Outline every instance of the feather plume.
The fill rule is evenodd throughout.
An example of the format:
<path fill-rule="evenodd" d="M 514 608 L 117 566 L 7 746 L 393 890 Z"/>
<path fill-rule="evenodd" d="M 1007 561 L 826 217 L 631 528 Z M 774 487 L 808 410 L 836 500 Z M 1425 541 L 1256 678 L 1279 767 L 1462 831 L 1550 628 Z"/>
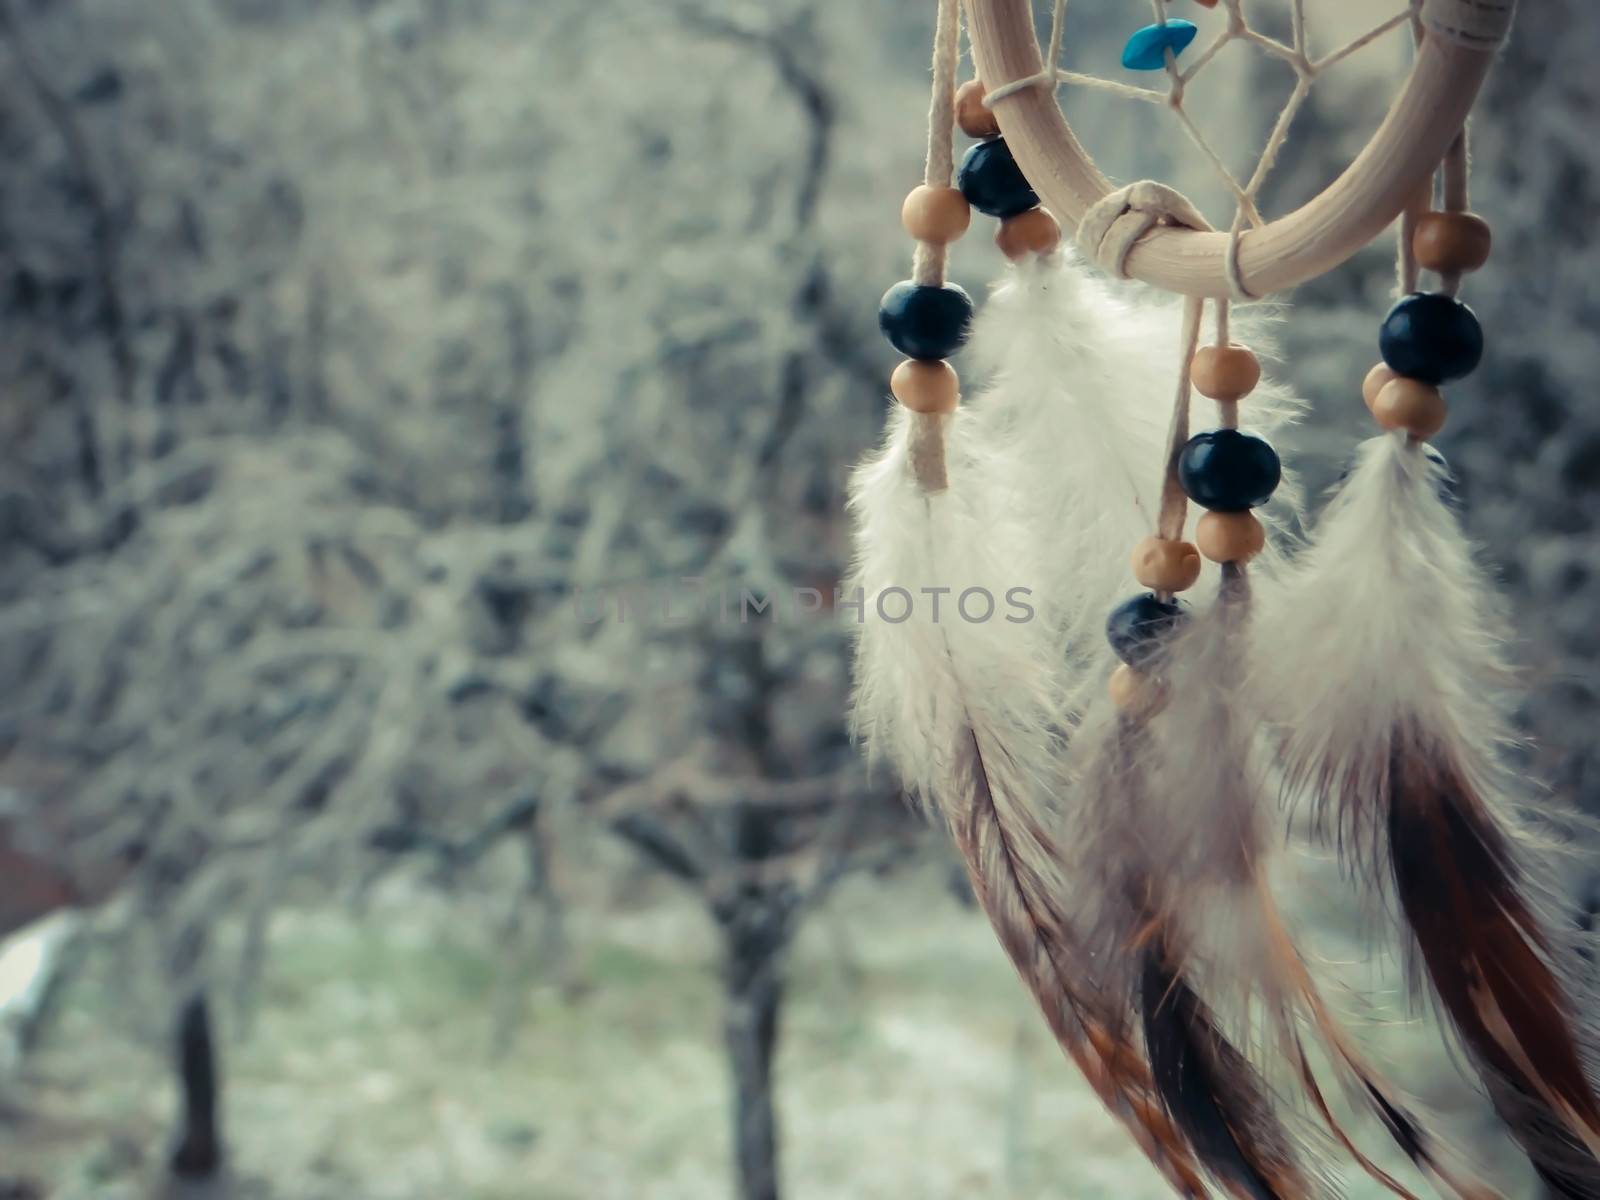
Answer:
<path fill-rule="evenodd" d="M 1177 906 L 1185 882 L 1162 876 L 1169 862 L 1147 836 L 1158 772 L 1151 769 L 1158 752 L 1145 714 L 1092 712 L 1081 732 L 1072 829 L 1078 875 L 1095 880 L 1092 940 L 1105 973 L 1124 989 L 1141 1034 L 1161 1103 L 1220 1187 L 1239 1200 L 1302 1198 L 1326 1194 L 1322 1184 L 1300 1165 L 1307 1149 L 1277 1116 L 1271 1090 L 1248 1058 L 1226 1034 L 1215 1012 L 1201 999 L 1192 977 L 1198 963 Z M 1180 861 L 1187 868 L 1194 864 L 1185 854 Z"/>
<path fill-rule="evenodd" d="M 1226 708 L 1200 686 L 1200 675 L 1225 644 L 1231 606 L 1223 604 L 1172 640 L 1147 672 L 1162 689 L 1162 699 L 1142 710 L 1093 712 L 1079 736 L 1073 840 L 1079 848 L 1079 872 L 1097 879 L 1096 894 L 1107 899 L 1095 912 L 1094 937 L 1102 961 L 1117 966 L 1137 1017 L 1161 1101 L 1219 1185 L 1241 1200 L 1324 1194 L 1302 1165 L 1307 1149 L 1280 1119 L 1267 1082 L 1226 1031 L 1215 1009 L 1202 998 L 1196 979 L 1223 956 L 1202 950 L 1210 922 L 1193 920 L 1194 910 L 1223 890 L 1231 895 L 1250 870 L 1249 816 L 1239 788 L 1197 786 L 1194 769 L 1235 780 L 1236 764 L 1229 745 L 1205 743 L 1227 722 Z M 1253 965 L 1239 972 L 1215 971 L 1232 1010 L 1245 1013 L 1258 975 Z M 1191 734 L 1202 742 L 1200 755 L 1181 768 Z"/>
<path fill-rule="evenodd" d="M 1506 679 L 1499 615 L 1452 513 L 1439 494 L 1440 470 L 1416 444 L 1386 435 L 1365 444 L 1356 467 L 1322 520 L 1317 541 L 1274 590 L 1262 614 L 1253 676 L 1263 702 L 1279 722 L 1287 795 L 1310 794 L 1321 826 L 1370 876 L 1389 883 L 1408 931 L 1413 961 L 1485 1082 L 1491 1100 L 1542 1176 L 1562 1195 L 1600 1196 L 1600 1110 L 1585 1063 L 1588 1039 L 1564 976 L 1557 926 L 1543 910 L 1502 752 L 1509 738 L 1502 710 Z"/>
<path fill-rule="evenodd" d="M 905 782 L 936 810 L 951 829 L 977 896 L 1006 951 L 1063 1048 L 1179 1195 L 1203 1199 L 1208 1193 L 1187 1144 L 1160 1106 L 1145 1058 L 1124 1034 L 1124 1007 L 1097 986 L 1097 965 L 1086 955 L 1073 916 L 1062 904 L 1068 890 L 1060 874 L 1065 858 L 1050 833 L 1048 778 L 1058 757 L 1062 723 L 1049 632 L 1041 621 L 969 621 L 947 607 L 940 621 L 926 603 L 904 620 L 884 619 L 877 599 L 899 589 L 915 597 L 956 596 L 970 588 L 1005 591 L 1017 577 L 1013 525 L 988 523 L 968 487 L 972 457 L 963 444 L 963 417 L 926 417 L 895 411 L 882 450 L 858 469 L 850 489 L 858 544 L 853 583 L 865 598 L 856 656 L 855 726 L 873 751 L 892 760 Z M 920 436 L 943 436 L 948 488 L 925 492 L 912 465 Z"/>
<path fill-rule="evenodd" d="M 1120 839 L 1137 845 L 1151 879 L 1160 880 L 1161 894 L 1149 898 L 1161 927 L 1184 939 L 1189 986 L 1235 1016 L 1243 1046 L 1254 1037 L 1259 1013 L 1263 1056 L 1285 1060 L 1311 1111 L 1365 1172 L 1400 1200 L 1416 1200 L 1413 1193 L 1364 1153 L 1335 1118 L 1305 1052 L 1299 1030 L 1308 1026 L 1329 1051 L 1332 1063 L 1419 1169 L 1448 1193 L 1477 1200 L 1490 1194 L 1400 1098 L 1400 1093 L 1367 1063 L 1329 1008 L 1288 932 L 1265 877 L 1269 856 L 1257 715 L 1251 711 L 1241 668 L 1250 599 L 1249 583 L 1241 567 L 1224 566 L 1218 603 L 1173 639 L 1157 669 L 1163 678 L 1166 700 L 1148 722 L 1140 769 L 1153 782 L 1146 794 L 1119 803 L 1120 819 L 1132 826 Z M 1302 1146 L 1294 1157 L 1315 1163 L 1314 1149 Z"/>
<path fill-rule="evenodd" d="M 1139 992 L 1139 1009 L 1155 1081 L 1165 1104 L 1213 1172 L 1244 1200 L 1290 1200 L 1312 1194 L 1272 1103 L 1251 1064 L 1234 1047 L 1182 975 L 1167 964 L 1165 948 L 1158 944 L 1143 955 Z"/>
<path fill-rule="evenodd" d="M 992 383 L 969 408 L 950 418 L 894 412 L 884 447 L 852 479 L 858 555 L 853 582 L 863 604 L 857 651 L 855 723 L 860 734 L 949 825 L 980 902 L 1062 1046 L 1180 1195 L 1205 1196 L 1202 1168 L 1239 1200 L 1324 1195 L 1330 1189 L 1309 1146 L 1274 1112 L 1277 1098 L 1248 1055 L 1250 1009 L 1263 1000 L 1320 1116 L 1366 1168 L 1406 1200 L 1411 1195 L 1370 1164 L 1334 1122 L 1299 1047 L 1296 1018 L 1304 1010 L 1331 1026 L 1259 880 L 1259 788 L 1231 704 L 1235 690 L 1198 687 L 1240 654 L 1232 642 L 1243 605 L 1222 604 L 1202 635 L 1185 639 L 1181 691 L 1198 699 L 1155 721 L 1159 740 L 1142 721 L 1102 720 L 1072 759 L 1092 764 L 1068 789 L 1066 748 L 1108 655 L 1097 626 L 1126 586 L 1126 549 L 1153 524 L 1160 488 L 1140 486 L 1165 457 L 1170 374 L 1179 357 L 1166 310 L 1136 317 L 1072 264 L 1048 260 L 1015 267 L 982 320 L 974 348 L 997 364 Z M 1427 1146 L 1428 1137 L 1340 1038 L 1346 1068 L 1371 1095 L 1383 1097 L 1403 1146 Z M 955 600 L 966 594 L 1009 598 L 1019 590 L 1039 607 L 1023 619 L 970 621 Z M 1229 912 L 1230 951 L 1215 953 L 1194 900 L 1204 892 L 1217 898 L 1203 912 Z M 1292 408 L 1270 384 L 1250 411 L 1274 420 Z M 1207 993 L 1221 995 L 1245 1020 L 1224 1020 Z M 1243 596 L 1243 578 L 1229 578 L 1226 596 Z"/>
<path fill-rule="evenodd" d="M 1175 636 L 1158 665 L 1166 698 L 1150 719 L 1144 754 L 1152 784 L 1135 816 L 1143 832 L 1143 851 L 1151 878 L 1160 881 L 1163 927 L 1186 945 L 1190 984 L 1234 1014 L 1241 1046 L 1253 1039 L 1254 1012 L 1264 1021 L 1265 1054 L 1290 1052 L 1292 1065 L 1300 1066 L 1298 1028 L 1300 1005 L 1309 980 L 1289 939 L 1284 937 L 1263 878 L 1265 846 L 1256 759 L 1237 679 L 1250 594 L 1244 569 L 1229 564 L 1221 569 L 1221 585 L 1215 605 Z M 1332 1187 L 1319 1168 L 1317 1150 L 1282 1122 L 1262 1123 L 1267 1087 L 1245 1055 L 1225 1043 L 1227 1052 L 1213 1055 L 1235 1081 L 1236 1103 L 1255 1097 L 1252 1144 L 1263 1157 L 1257 1169 L 1261 1177 L 1298 1180 L 1296 1195 L 1310 1195 L 1312 1177 L 1323 1190 Z M 1355 1149 L 1324 1106 L 1320 1116 L 1347 1147 Z M 1221 1039 L 1221 1027 L 1213 1017 L 1210 1042 Z M 1315 1089 L 1315 1076 L 1305 1071 L 1298 1081 Z"/>
<path fill-rule="evenodd" d="M 1043 611 L 1069 649 L 1106 665 L 1101 623 L 1106 612 L 1128 589 L 1127 561 L 1133 546 L 1156 526 L 1174 385 L 1182 357 L 1180 301 L 1109 284 L 1069 251 L 1010 267 L 977 317 L 969 353 L 990 380 L 971 408 L 985 455 L 977 465 L 980 491 L 1005 511 L 1016 515 L 1035 540 Z M 1298 415 L 1301 405 L 1279 384 L 1264 379 L 1247 403 L 1254 429 L 1267 435 Z M 1285 517 L 1293 508 L 1294 484 L 1286 479 L 1272 509 Z M 1266 328 L 1259 321 L 1239 332 L 1265 350 Z"/>
<path fill-rule="evenodd" d="M 855 528 L 855 563 L 846 591 L 862 601 L 855 658 L 854 723 L 870 751 L 890 759 L 910 791 L 937 803 L 964 753 L 963 732 L 1005 730 L 1004 742 L 1018 771 L 1055 759 L 1062 721 L 1057 706 L 1061 687 L 1046 631 L 1021 608 L 1008 609 L 1008 593 L 1031 586 L 1030 567 L 1018 552 L 1019 529 L 1010 521 L 989 522 L 969 481 L 971 468 L 966 412 L 946 417 L 913 414 L 897 407 L 891 416 L 883 447 L 855 470 L 849 500 Z M 948 488 L 925 493 L 911 464 L 924 425 L 941 421 Z M 975 596 L 968 610 L 984 620 L 967 620 L 958 605 L 968 591 Z M 1034 780 L 1006 780 L 1008 791 L 1034 790 Z"/>

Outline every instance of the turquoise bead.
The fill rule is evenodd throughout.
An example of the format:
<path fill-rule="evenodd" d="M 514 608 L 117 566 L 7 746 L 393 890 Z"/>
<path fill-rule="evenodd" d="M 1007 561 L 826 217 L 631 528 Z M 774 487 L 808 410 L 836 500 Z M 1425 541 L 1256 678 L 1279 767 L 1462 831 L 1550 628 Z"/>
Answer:
<path fill-rule="evenodd" d="M 1123 67 L 1131 70 L 1148 71 L 1162 70 L 1165 66 L 1165 51 L 1170 49 L 1175 57 L 1181 54 L 1197 36 L 1198 28 L 1194 23 L 1179 19 L 1172 19 L 1163 24 L 1147 26 L 1138 30 L 1130 37 L 1123 50 L 1121 61 Z"/>

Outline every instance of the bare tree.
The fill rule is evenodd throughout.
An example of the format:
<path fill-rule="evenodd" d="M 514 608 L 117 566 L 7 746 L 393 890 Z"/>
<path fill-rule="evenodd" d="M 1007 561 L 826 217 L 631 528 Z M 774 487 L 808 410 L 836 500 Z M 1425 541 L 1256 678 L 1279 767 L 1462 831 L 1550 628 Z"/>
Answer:
<path fill-rule="evenodd" d="M 784 955 L 801 921 L 840 876 L 900 844 L 900 807 L 865 782 L 843 727 L 845 626 L 827 616 L 673 625 L 583 617 L 575 600 L 647 585 L 830 594 L 844 553 L 843 473 L 877 428 L 887 354 L 860 331 L 901 247 L 829 248 L 856 229 L 855 214 L 828 207 L 830 171 L 894 169 L 841 136 L 835 63 L 855 52 L 853 4 L 651 9 L 624 3 L 371 4 L 357 12 L 185 0 L 147 10 L 7 2 L 0 12 L 2 150 L 23 169 L 0 201 L 0 307 L 8 323 L 0 374 L 9 398 L 0 538 L 0 662 L 18 685 L 0 700 L 0 776 L 21 782 L 25 757 L 60 777 L 27 793 L 75 880 L 116 879 L 103 917 L 146 1004 L 142 1021 L 172 1054 L 181 1107 L 174 1167 L 204 1173 L 222 1161 L 219 1002 L 247 1017 L 277 907 L 296 887 L 350 895 L 399 851 L 425 851 L 439 882 L 468 870 L 506 839 L 522 841 L 527 869 L 505 919 L 559 958 L 558 815 L 587 812 L 700 894 L 723 939 L 727 1030 L 744 1195 L 775 1195 L 777 1171 L 772 1065 L 781 1023 Z M 238 69 L 241 29 L 263 36 L 308 21 L 273 61 L 328 93 L 287 97 L 271 75 Z M 508 953 L 500 1037 L 511 1035 L 527 956 Z M 664 47 L 698 65 L 609 86 Z M 222 919 L 245 924 L 236 954 L 212 934 Z M 474 51 L 488 35 L 508 51 L 486 65 Z"/>
<path fill-rule="evenodd" d="M 692 764 L 679 763 L 610 797 L 605 805 L 616 833 L 634 846 L 646 861 L 694 891 L 719 933 L 724 997 L 723 1034 L 729 1060 L 733 1138 L 739 1195 L 746 1200 L 771 1200 L 780 1194 L 775 1068 L 786 988 L 785 959 L 805 915 L 824 900 L 833 886 L 850 871 L 885 867 L 910 848 L 909 831 L 895 793 L 869 787 L 854 771 L 801 780 L 704 774 Z M 781 689 L 771 689 L 760 703 L 781 703 Z"/>
<path fill-rule="evenodd" d="M 220 1068 L 212 1030 L 209 1004 L 205 992 L 195 992 L 181 1007 L 174 1037 L 176 1072 L 182 1088 L 182 1114 L 179 1139 L 171 1155 L 172 1170 L 183 1178 L 207 1178 L 215 1175 L 222 1167 L 223 1145 L 220 1130 Z"/>

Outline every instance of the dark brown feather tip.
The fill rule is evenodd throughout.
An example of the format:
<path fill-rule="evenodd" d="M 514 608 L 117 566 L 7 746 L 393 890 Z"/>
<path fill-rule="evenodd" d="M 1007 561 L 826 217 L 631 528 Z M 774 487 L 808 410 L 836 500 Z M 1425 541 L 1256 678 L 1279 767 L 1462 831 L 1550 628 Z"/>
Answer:
<path fill-rule="evenodd" d="M 1388 837 L 1397 897 L 1436 996 L 1487 1085 L 1498 1112 L 1540 1172 L 1571 1179 L 1576 1155 L 1583 1175 L 1600 1180 L 1600 1162 L 1583 1146 L 1600 1143 L 1600 1108 L 1584 1067 L 1575 1013 L 1551 958 L 1553 942 L 1524 886 L 1508 839 L 1456 772 L 1417 753 L 1397 752 L 1391 760 Z"/>
<path fill-rule="evenodd" d="M 1413 1163 L 1420 1165 L 1430 1165 L 1431 1159 L 1422 1131 L 1408 1114 L 1390 1101 L 1378 1087 L 1369 1080 L 1363 1079 L 1361 1083 L 1369 1103 L 1396 1144 Z"/>
<path fill-rule="evenodd" d="M 1208 1170 L 1234 1194 L 1256 1200 L 1299 1200 L 1304 1191 L 1285 1191 L 1272 1180 L 1294 1170 L 1284 1147 L 1288 1138 L 1271 1134 L 1275 1122 L 1250 1065 L 1222 1034 L 1203 1003 L 1182 978 L 1164 965 L 1162 956 L 1154 950 L 1144 954 L 1139 987 L 1139 1007 L 1153 1080 L 1162 1103 Z"/>

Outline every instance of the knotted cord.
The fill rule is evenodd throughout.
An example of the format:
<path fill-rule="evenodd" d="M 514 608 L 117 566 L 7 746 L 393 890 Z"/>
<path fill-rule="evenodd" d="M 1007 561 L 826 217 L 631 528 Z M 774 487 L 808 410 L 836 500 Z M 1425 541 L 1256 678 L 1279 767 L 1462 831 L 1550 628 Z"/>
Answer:
<path fill-rule="evenodd" d="M 1182 333 L 1180 339 L 1180 366 L 1175 401 L 1168 432 L 1167 453 L 1156 530 L 1157 537 L 1174 541 L 1182 538 L 1188 510 L 1188 499 L 1179 479 L 1178 463 L 1180 455 L 1189 438 L 1189 418 L 1192 389 L 1191 365 L 1199 345 L 1204 301 L 1197 297 L 1187 297 L 1184 303 Z"/>
<path fill-rule="evenodd" d="M 1468 130 L 1464 128 L 1452 144 L 1441 168 L 1441 208 L 1447 212 L 1467 212 L 1470 205 L 1468 178 L 1469 171 Z M 1452 297 L 1459 295 L 1463 276 L 1459 270 L 1440 274 L 1440 291 Z"/>
<path fill-rule="evenodd" d="M 1112 192 L 1090 207 L 1080 222 L 1076 237 L 1080 249 L 1114 276 L 1127 278 L 1126 259 L 1134 244 L 1152 228 L 1163 222 L 1203 230 L 1212 228 L 1191 201 L 1175 189 L 1152 180 L 1144 180 L 1127 185 Z"/>

